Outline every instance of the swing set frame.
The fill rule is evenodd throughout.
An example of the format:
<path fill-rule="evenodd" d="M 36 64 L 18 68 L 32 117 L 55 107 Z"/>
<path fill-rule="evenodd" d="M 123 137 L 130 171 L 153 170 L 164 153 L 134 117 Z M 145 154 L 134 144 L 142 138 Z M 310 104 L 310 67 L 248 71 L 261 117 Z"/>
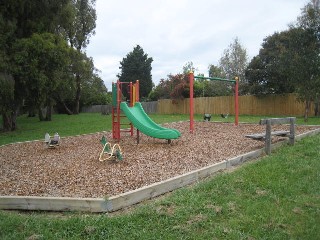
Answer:
<path fill-rule="evenodd" d="M 205 79 L 218 81 L 229 82 L 233 84 L 235 84 L 234 105 L 235 109 L 235 126 L 238 126 L 239 112 L 238 92 L 239 84 L 239 78 L 237 77 L 236 76 L 234 80 L 220 78 L 214 77 L 194 76 L 194 73 L 191 71 L 189 74 L 190 94 L 190 98 L 189 96 L 190 102 L 189 104 L 190 108 L 190 133 L 193 133 L 194 131 L 194 98 L 193 94 L 194 90 L 194 79 Z"/>

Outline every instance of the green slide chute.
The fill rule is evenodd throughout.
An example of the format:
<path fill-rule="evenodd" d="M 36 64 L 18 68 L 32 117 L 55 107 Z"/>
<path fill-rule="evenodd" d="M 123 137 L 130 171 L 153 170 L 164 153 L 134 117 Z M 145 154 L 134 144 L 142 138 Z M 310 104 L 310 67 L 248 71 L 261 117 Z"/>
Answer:
<path fill-rule="evenodd" d="M 140 102 L 136 102 L 134 106 L 129 108 L 126 102 L 122 102 L 120 105 L 120 108 L 131 122 L 134 126 L 136 128 L 140 131 L 146 135 L 156 138 L 163 139 L 175 139 L 180 138 L 181 134 L 178 130 L 174 129 L 165 128 L 155 123 L 145 112 Z"/>

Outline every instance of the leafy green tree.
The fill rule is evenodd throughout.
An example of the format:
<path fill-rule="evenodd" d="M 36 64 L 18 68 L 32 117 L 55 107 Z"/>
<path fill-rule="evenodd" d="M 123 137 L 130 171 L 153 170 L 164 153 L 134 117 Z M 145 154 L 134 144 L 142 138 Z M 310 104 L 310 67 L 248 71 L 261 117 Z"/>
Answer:
<path fill-rule="evenodd" d="M 247 67 L 248 63 L 248 58 L 246 49 L 242 46 L 238 38 L 236 37 L 232 43 L 230 44 L 228 48 L 224 50 L 223 54 L 219 61 L 219 66 L 222 70 L 221 74 L 225 74 L 226 78 L 229 79 L 233 79 L 237 76 L 238 76 L 240 80 L 239 85 L 239 94 L 244 94 L 246 93 L 245 89 L 246 89 L 247 82 L 245 78 L 245 71 Z"/>
<path fill-rule="evenodd" d="M 298 17 L 296 26 L 303 29 L 306 33 L 303 39 L 304 43 L 302 44 L 302 48 L 297 46 L 298 51 L 303 52 L 303 56 L 309 59 L 301 59 L 302 63 L 308 61 L 309 69 L 307 69 L 307 65 L 300 74 L 304 74 L 306 79 L 308 80 L 306 85 L 300 83 L 298 86 L 298 92 L 301 100 L 305 100 L 306 104 L 305 117 L 306 118 L 308 114 L 310 106 L 310 101 L 314 101 L 315 105 L 315 115 L 320 116 L 319 106 L 320 104 L 320 72 L 319 74 L 320 56 L 320 0 L 312 0 L 303 8 L 300 16 Z M 297 60 L 296 58 L 293 60 Z"/>
<path fill-rule="evenodd" d="M 34 33 L 30 38 L 19 39 L 14 46 L 14 65 L 13 72 L 15 76 L 19 76 L 20 81 L 24 83 L 26 92 L 24 97 L 28 100 L 27 102 L 38 109 L 40 120 L 51 120 L 51 111 L 54 101 L 54 94 L 62 79 L 69 63 L 70 58 L 68 58 L 70 48 L 68 47 L 66 42 L 60 37 L 56 35 L 48 33 L 38 34 Z M 46 106 L 46 118 L 42 114 L 42 109 Z"/>
<path fill-rule="evenodd" d="M 209 77 L 227 78 L 226 74 L 223 69 L 222 67 L 213 65 L 214 64 L 210 64 L 208 69 L 209 73 Z"/>
<path fill-rule="evenodd" d="M 204 86 L 204 88 L 207 93 L 204 94 L 204 95 L 209 97 L 216 96 L 227 96 L 232 94 L 232 85 L 229 83 L 217 81 L 211 80 L 213 81 L 207 81 L 206 86 Z M 210 64 L 209 67 L 208 72 L 209 70 L 209 77 L 227 78 L 226 74 L 223 69 L 222 67 L 213 65 L 214 64 Z"/>
<path fill-rule="evenodd" d="M 96 20 L 97 16 L 96 15 L 95 4 L 96 0 L 71 0 L 68 4 L 64 10 L 64 14 L 63 14 L 65 21 L 61 23 L 62 27 L 60 31 L 67 39 L 71 46 L 79 51 L 85 49 L 89 43 L 90 39 L 95 33 L 96 24 Z"/>
<path fill-rule="evenodd" d="M 99 76 L 97 73 L 94 73 L 90 80 L 85 82 L 83 86 L 83 96 L 82 105 L 86 106 L 95 105 L 101 105 L 106 104 L 108 103 L 107 90 L 106 86 L 105 86 L 103 81 Z"/>
<path fill-rule="evenodd" d="M 23 79 L 22 74 L 19 74 L 13 70 L 15 58 L 13 49 L 17 42 L 21 39 L 29 38 L 34 33 L 55 32 L 59 24 L 61 13 L 66 4 L 70 0 L 62 0 L 52 1 L 42 0 L 36 1 L 19 0 L 15 1 L 0 1 L 0 53 L 1 57 L 0 64 L 0 73 L 12 77 L 14 83 L 13 100 L 11 106 L 11 110 L 7 109 L 5 113 L 2 113 L 4 121 L 3 125 L 5 130 L 15 130 L 16 126 L 16 117 L 24 99 L 28 91 L 26 91 L 26 87 L 28 87 Z"/>
<path fill-rule="evenodd" d="M 190 72 L 191 71 L 195 73 L 197 70 L 198 72 L 198 68 L 194 66 L 193 62 L 191 61 L 189 62 L 188 62 L 184 65 L 182 71 L 183 69 L 183 74 L 189 74 Z"/>
<path fill-rule="evenodd" d="M 232 85 L 229 83 L 218 81 L 213 80 L 199 79 L 194 82 L 194 96 L 197 97 L 206 97 L 225 96 L 232 95 L 233 91 L 232 89 Z"/>
<path fill-rule="evenodd" d="M 153 60 L 151 57 L 148 57 L 148 54 L 144 53 L 144 51 L 138 44 L 132 52 L 128 53 L 126 57 L 120 62 L 120 66 L 121 72 L 117 76 L 121 82 L 133 82 L 139 79 L 140 93 L 140 98 L 147 98 L 152 89 L 153 84 L 152 79 L 151 71 L 152 69 L 151 64 Z M 129 95 L 124 91 L 125 96 Z"/>
<path fill-rule="evenodd" d="M 10 111 L 6 110 L 7 115 L 9 111 L 12 117 L 3 116 L 3 120 L 14 121 L 23 101 L 29 105 L 38 108 L 40 105 L 47 104 L 53 105 L 54 101 L 61 98 L 63 99 L 72 94 L 74 98 L 76 112 L 78 112 L 82 85 L 85 80 L 80 78 L 87 69 L 87 62 L 82 63 L 78 61 L 79 57 L 75 56 L 70 49 L 61 62 L 67 64 L 67 66 L 61 66 L 60 71 L 57 71 L 54 55 L 48 57 L 47 61 L 53 61 L 51 69 L 44 66 L 37 66 L 35 59 L 31 59 L 32 54 L 36 54 L 45 47 L 41 46 L 33 53 L 30 52 L 31 46 L 36 39 L 34 34 L 38 34 L 43 37 L 43 34 L 50 33 L 64 38 L 64 41 L 69 41 L 67 48 L 72 48 L 78 51 L 80 55 L 84 53 L 80 52 L 86 47 L 92 34 L 94 34 L 96 16 L 94 6 L 96 0 L 60 0 L 52 1 L 42 0 L 36 1 L 19 0 L 15 1 L 0 1 L 0 73 L 4 76 L 9 76 L 13 78 L 14 84 L 13 99 Z M 24 61 L 25 66 L 30 65 L 35 70 L 35 74 L 28 79 L 22 74 L 28 71 L 19 67 L 14 62 Z M 52 87 L 52 90 L 44 90 L 43 83 L 50 74 L 55 78 L 46 85 L 46 89 Z M 12 128 L 4 127 L 5 129 L 14 130 L 16 122 L 6 122 L 5 126 L 12 126 Z M 60 50 L 62 40 L 58 40 L 54 42 Z M 50 98 L 44 97 L 46 92 L 50 92 Z M 47 112 L 46 118 L 50 120 L 50 113 Z M 61 57 L 58 52 L 56 58 Z M 73 82 L 69 81 L 72 75 Z M 49 39 L 41 39 L 45 42 Z M 25 60 L 29 58 L 29 63 Z M 91 80 L 87 76 L 86 80 Z M 2 80 L 2 84 L 6 84 Z"/>
<path fill-rule="evenodd" d="M 96 19 L 95 0 L 71 0 L 65 9 L 63 17 L 64 15 L 65 22 L 62 23 L 62 27 L 60 31 L 66 38 L 70 44 L 71 47 L 76 49 L 80 53 L 86 48 L 89 43 L 90 37 L 95 34 L 96 23 Z M 74 77 L 76 91 L 75 92 L 73 113 L 78 115 L 80 108 L 80 104 L 82 84 L 85 80 L 81 78 L 80 69 L 78 68 L 83 65 L 76 62 L 78 70 L 75 74 Z M 86 71 L 84 68 L 82 71 Z"/>
<path fill-rule="evenodd" d="M 156 101 L 159 99 L 170 99 L 170 94 L 171 88 L 170 90 L 168 79 L 161 79 L 158 85 L 154 87 L 150 93 L 149 94 L 148 98 L 152 101 Z"/>
<path fill-rule="evenodd" d="M 275 33 L 265 39 L 258 56 L 252 59 L 246 72 L 246 76 L 251 86 L 251 92 L 256 94 L 273 93 L 286 93 L 295 92 L 299 94 L 299 99 L 305 102 L 305 121 L 307 120 L 311 101 L 316 101 L 320 90 L 320 47 L 319 34 L 320 28 L 319 21 L 320 17 L 319 4 L 314 5 L 310 3 L 302 10 L 302 16 L 298 18 L 297 26 L 291 26 L 289 30 L 279 33 Z"/>
<path fill-rule="evenodd" d="M 246 70 L 246 77 L 249 84 L 249 92 L 252 94 L 278 94 L 289 93 L 294 92 L 295 88 L 295 84 L 290 78 L 288 74 L 288 67 L 291 63 L 291 60 L 288 54 L 284 54 L 289 48 L 291 40 L 292 35 L 290 30 L 277 33 L 277 32 L 272 35 L 265 38 L 261 48 L 258 56 L 254 57 L 251 61 Z"/>
<path fill-rule="evenodd" d="M 257 95 L 262 95 L 267 94 L 274 93 L 274 88 L 270 86 L 270 82 L 268 80 L 267 75 L 267 71 L 263 64 L 263 62 L 260 57 L 259 55 L 254 57 L 253 58 L 247 68 L 245 73 L 247 81 L 248 81 L 248 91 L 250 94 Z"/>

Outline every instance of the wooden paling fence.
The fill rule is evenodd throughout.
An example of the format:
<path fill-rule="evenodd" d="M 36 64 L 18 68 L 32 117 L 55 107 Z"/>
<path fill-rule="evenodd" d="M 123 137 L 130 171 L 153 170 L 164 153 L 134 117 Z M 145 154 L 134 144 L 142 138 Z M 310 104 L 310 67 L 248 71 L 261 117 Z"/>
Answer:
<path fill-rule="evenodd" d="M 98 113 L 107 114 L 111 114 L 112 110 L 112 105 L 110 104 L 108 105 L 94 105 L 90 106 L 82 107 L 81 112 L 88 113 Z M 156 113 L 157 113 L 158 102 L 156 101 L 152 101 L 154 102 L 143 102 L 141 103 L 143 108 L 147 114 Z"/>
<path fill-rule="evenodd" d="M 239 113 L 242 115 L 287 115 L 296 116 L 304 114 L 305 104 L 297 100 L 297 95 L 293 94 L 287 94 L 283 95 L 252 96 L 251 95 L 243 96 L 239 96 Z M 234 96 L 223 96 L 221 97 L 202 97 L 194 99 L 194 114 L 200 114 L 208 113 L 213 114 L 234 114 Z M 157 113 L 162 114 L 189 114 L 189 99 L 175 100 L 163 99 L 158 101 L 158 109 Z M 310 114 L 314 113 L 314 105 L 311 104 Z"/>
<path fill-rule="evenodd" d="M 294 94 L 287 94 L 283 95 L 252 96 L 251 95 L 243 96 L 239 96 L 239 115 L 269 115 L 300 116 L 304 114 L 305 104 L 297 100 L 297 96 Z M 234 96 L 223 96 L 221 97 L 202 97 L 194 99 L 194 114 L 200 114 L 208 113 L 211 114 L 234 114 Z M 143 102 L 142 105 L 147 114 L 155 113 L 162 114 L 189 114 L 189 98 L 181 100 L 162 99 L 152 102 Z M 88 107 L 84 107 L 81 112 L 94 112 L 111 113 L 111 105 L 96 105 Z M 310 114 L 314 114 L 314 105 L 311 104 Z"/>

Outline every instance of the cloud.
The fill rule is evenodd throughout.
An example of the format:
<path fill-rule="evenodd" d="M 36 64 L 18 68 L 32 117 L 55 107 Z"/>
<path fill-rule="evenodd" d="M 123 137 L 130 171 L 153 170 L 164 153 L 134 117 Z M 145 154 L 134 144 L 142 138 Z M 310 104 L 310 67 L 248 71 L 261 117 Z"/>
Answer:
<path fill-rule="evenodd" d="M 91 38 L 90 43 L 87 49 L 87 54 L 93 58 L 96 66 L 101 71 L 101 75 L 107 86 L 111 90 L 111 82 L 117 80 L 116 76 L 119 72 L 120 61 L 139 44 L 149 56 L 153 58 L 152 69 L 153 81 L 156 85 L 161 78 L 166 78 L 168 74 L 181 72 L 183 67 L 187 62 L 192 61 L 199 71 L 207 75 L 208 64 L 217 64 L 225 49 L 232 43 L 234 38 L 238 37 L 242 46 L 246 48 L 250 59 L 258 53 L 264 38 L 278 31 L 282 31 L 288 28 L 288 24 L 294 22 L 299 15 L 303 6 L 308 2 L 299 0 L 263 0 L 259 1 L 253 0 L 234 1 L 214 0 L 163 0 L 153 1 L 137 0 L 133 1 L 127 0 L 107 1 L 97 0 L 96 6 L 97 14 L 97 22 L 96 35 Z"/>

